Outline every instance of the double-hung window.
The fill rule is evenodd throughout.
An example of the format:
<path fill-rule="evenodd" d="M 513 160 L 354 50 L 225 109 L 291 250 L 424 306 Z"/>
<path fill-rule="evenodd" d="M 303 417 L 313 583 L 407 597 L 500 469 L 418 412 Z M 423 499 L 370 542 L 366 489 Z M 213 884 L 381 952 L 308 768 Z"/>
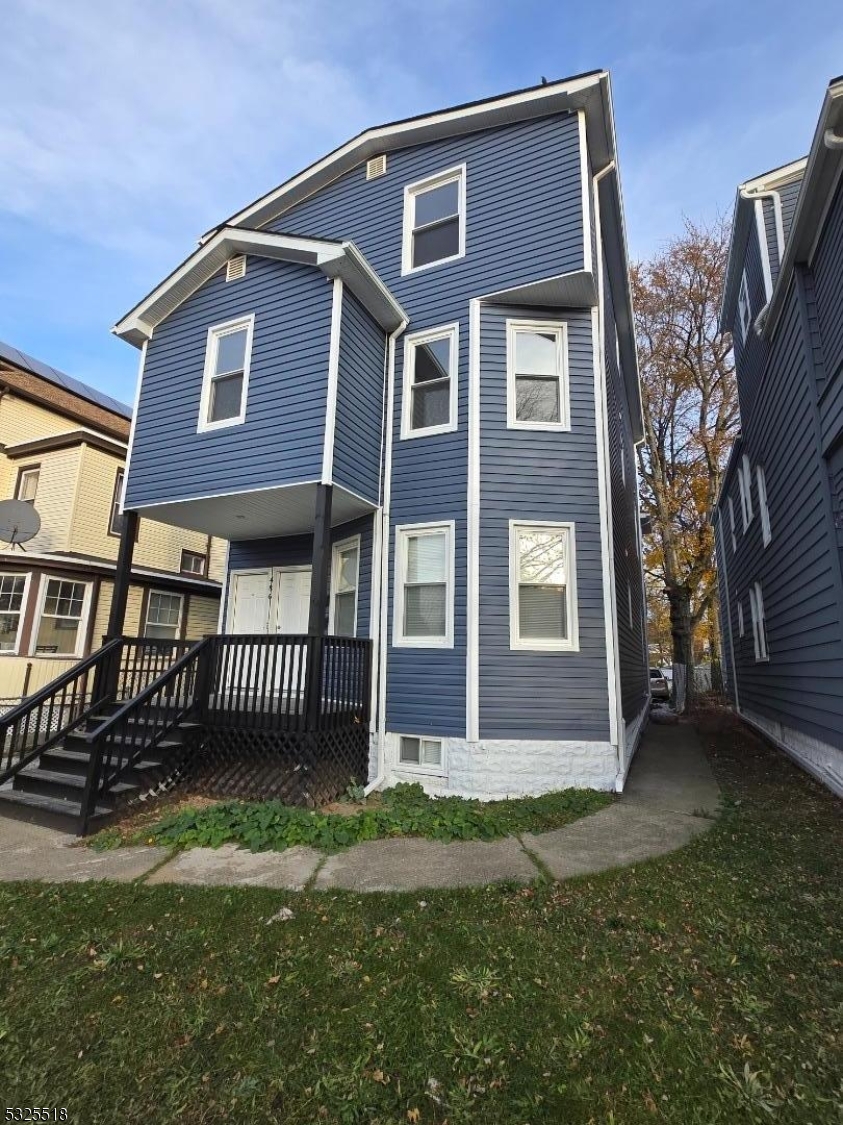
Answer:
<path fill-rule="evenodd" d="M 578 650 L 578 634 L 576 587 L 575 537 L 573 524 L 527 523 L 510 521 L 510 643 L 512 649 L 545 650 Z"/>
<path fill-rule="evenodd" d="M 208 331 L 198 431 L 212 430 L 242 423 L 245 419 L 254 322 L 254 315 L 211 327 Z"/>
<path fill-rule="evenodd" d="M 539 430 L 565 430 L 570 428 L 567 368 L 567 329 L 565 324 L 509 320 L 507 324 L 507 414 L 509 427 Z"/>
<path fill-rule="evenodd" d="M 458 323 L 416 334 L 406 338 L 402 408 L 401 433 L 402 438 L 425 436 L 456 430 L 457 424 Z"/>
<path fill-rule="evenodd" d="M 750 463 L 747 455 L 743 455 L 738 472 L 742 517 L 743 531 L 746 532 L 753 518 L 753 513 L 751 497 L 751 481 L 752 477 Z"/>
<path fill-rule="evenodd" d="M 738 312 L 741 331 L 741 340 L 744 345 L 747 341 L 749 329 L 751 322 L 751 308 L 746 271 L 742 273 L 738 303 Z"/>
<path fill-rule="evenodd" d="M 182 549 L 181 553 L 180 568 L 180 573 L 200 577 L 204 577 L 206 573 L 207 563 L 207 556 L 203 553 Z"/>
<path fill-rule="evenodd" d="M 728 498 L 728 506 L 730 521 L 731 542 L 732 546 L 733 554 L 737 552 L 736 527 L 733 501 L 731 495 Z"/>
<path fill-rule="evenodd" d="M 402 270 L 404 274 L 463 257 L 465 253 L 465 166 L 461 165 L 405 187 L 403 233 Z"/>
<path fill-rule="evenodd" d="M 80 655 L 84 644 L 84 626 L 90 599 L 90 587 L 87 583 L 48 578 L 42 588 L 42 599 L 34 649 L 34 654 L 72 656 Z"/>
<path fill-rule="evenodd" d="M 0 578 L 0 653 L 17 653 L 27 588 L 28 575 L 2 574 Z"/>
<path fill-rule="evenodd" d="M 332 555 L 331 595 L 329 621 L 330 632 L 334 635 L 352 637 L 356 636 L 360 554 L 360 536 L 334 545 Z"/>
<path fill-rule="evenodd" d="M 40 466 L 30 466 L 20 470 L 16 491 L 16 498 L 34 505 L 36 498 L 40 474 Z"/>
<path fill-rule="evenodd" d="M 763 545 L 766 547 L 771 541 L 772 537 L 764 468 L 759 464 L 756 468 L 756 476 L 759 510 L 761 522 Z"/>
<path fill-rule="evenodd" d="M 122 498 L 125 471 L 123 468 L 119 468 L 116 473 L 111 505 L 109 527 L 109 535 L 120 537 L 124 518 L 120 511 L 120 506 Z"/>
<path fill-rule="evenodd" d="M 755 661 L 769 661 L 769 651 L 767 639 L 766 623 L 762 593 L 760 583 L 756 582 L 749 588 L 749 598 L 752 623 Z"/>
<path fill-rule="evenodd" d="M 395 586 L 394 645 L 408 647 L 453 647 L 454 527 L 454 522 L 403 526 L 396 529 L 396 577 Z"/>
<path fill-rule="evenodd" d="M 176 640 L 178 636 L 182 613 L 182 596 L 178 594 L 152 590 L 149 595 L 144 632 L 144 636 L 150 638 Z"/>

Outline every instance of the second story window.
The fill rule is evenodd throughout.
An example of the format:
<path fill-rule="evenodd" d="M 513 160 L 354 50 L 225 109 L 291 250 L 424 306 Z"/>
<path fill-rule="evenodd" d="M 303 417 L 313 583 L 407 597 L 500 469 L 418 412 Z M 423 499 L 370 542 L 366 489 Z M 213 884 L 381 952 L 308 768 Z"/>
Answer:
<path fill-rule="evenodd" d="M 182 549 L 181 556 L 180 569 L 181 573 L 200 577 L 204 577 L 206 573 L 207 558 L 205 554 Z"/>
<path fill-rule="evenodd" d="M 561 324 L 520 321 L 507 321 L 507 374 L 508 378 L 507 417 L 509 427 L 542 430 L 565 430 L 570 428 L 567 379 L 566 338 L 566 326 Z"/>
<path fill-rule="evenodd" d="M 119 537 L 122 533 L 123 517 L 120 511 L 120 506 L 122 497 L 125 472 L 123 468 L 119 468 L 116 474 L 111 507 L 109 529 L 110 535 Z"/>
<path fill-rule="evenodd" d="M 17 483 L 16 494 L 16 498 L 32 504 L 35 503 L 40 475 L 40 466 L 30 466 L 20 470 Z"/>
<path fill-rule="evenodd" d="M 771 542 L 772 535 L 766 487 L 766 481 L 763 466 L 759 465 L 756 468 L 756 477 L 760 518 L 761 518 L 762 540 L 765 547 Z"/>
<path fill-rule="evenodd" d="M 208 332 L 198 431 L 204 431 L 240 424 L 245 420 L 254 320 L 253 315 L 212 327 Z"/>
<path fill-rule="evenodd" d="M 752 476 L 749 458 L 744 454 L 738 472 L 739 487 L 742 517 L 743 531 L 746 532 L 753 518 L 753 513 L 751 495 L 751 480 Z"/>
<path fill-rule="evenodd" d="M 747 340 L 752 314 L 746 272 L 744 271 L 742 275 L 738 303 L 738 312 L 741 331 L 741 340 L 744 345 Z"/>
<path fill-rule="evenodd" d="M 402 263 L 402 274 L 462 257 L 465 253 L 465 165 L 443 172 L 405 188 Z"/>
<path fill-rule="evenodd" d="M 456 430 L 457 420 L 458 324 L 406 337 L 401 429 L 402 438 L 430 435 Z"/>

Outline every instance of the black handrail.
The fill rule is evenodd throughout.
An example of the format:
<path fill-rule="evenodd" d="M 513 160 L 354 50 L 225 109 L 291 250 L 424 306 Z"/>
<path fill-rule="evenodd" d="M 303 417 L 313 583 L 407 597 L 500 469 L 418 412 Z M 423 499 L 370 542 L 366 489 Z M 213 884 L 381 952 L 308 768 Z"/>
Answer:
<path fill-rule="evenodd" d="M 123 642 L 122 638 L 115 638 L 24 700 L 0 718 L 0 785 L 6 781 L 36 758 L 39 754 L 57 744 L 65 735 L 85 721 L 108 699 L 109 672 L 113 669 Z M 48 735 L 44 740 L 39 739 L 40 734 Z"/>

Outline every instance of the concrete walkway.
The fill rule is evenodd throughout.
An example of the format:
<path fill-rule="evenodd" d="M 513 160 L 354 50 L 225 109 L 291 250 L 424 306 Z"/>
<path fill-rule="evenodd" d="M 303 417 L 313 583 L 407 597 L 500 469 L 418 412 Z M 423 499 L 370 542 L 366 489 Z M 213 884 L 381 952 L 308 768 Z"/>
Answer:
<path fill-rule="evenodd" d="M 175 854 L 158 847 L 132 847 L 99 853 L 79 845 L 74 836 L 18 820 L 0 817 L 0 880 L 86 881 L 103 879 L 212 886 L 261 886 L 291 890 L 416 891 L 424 889 L 477 886 L 495 882 L 528 883 L 548 872 L 558 880 L 620 867 L 674 851 L 710 827 L 719 807 L 720 793 L 693 729 L 685 724 L 671 727 L 650 725 L 636 756 L 622 798 L 612 806 L 555 831 L 495 841 L 442 843 L 414 837 L 366 842 L 330 856 L 306 847 L 254 854 L 231 844 L 218 849 L 196 848 Z"/>

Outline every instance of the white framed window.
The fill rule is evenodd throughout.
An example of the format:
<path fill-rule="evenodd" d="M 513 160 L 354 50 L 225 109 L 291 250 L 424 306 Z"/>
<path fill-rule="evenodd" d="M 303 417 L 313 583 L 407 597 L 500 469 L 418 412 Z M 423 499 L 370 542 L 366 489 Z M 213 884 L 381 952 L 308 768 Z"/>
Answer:
<path fill-rule="evenodd" d="M 161 591 L 151 590 L 149 594 L 144 629 L 144 636 L 149 638 L 178 640 L 182 614 L 183 599 L 181 594 Z"/>
<path fill-rule="evenodd" d="M 507 427 L 535 430 L 570 430 L 567 349 L 567 325 L 563 323 L 522 320 L 507 320 Z"/>
<path fill-rule="evenodd" d="M 752 477 L 751 468 L 748 456 L 744 454 L 738 472 L 743 528 L 744 534 L 748 528 L 753 518 L 753 513 L 751 497 L 751 481 Z"/>
<path fill-rule="evenodd" d="M 44 576 L 42 581 L 32 649 L 33 655 L 78 656 L 82 654 L 85 642 L 85 630 L 90 608 L 91 585 L 85 582 L 55 578 Z"/>
<path fill-rule="evenodd" d="M 398 647 L 453 648 L 454 544 L 454 520 L 442 523 L 406 525 L 396 528 L 393 644 Z"/>
<path fill-rule="evenodd" d="M 186 549 L 182 549 L 180 563 L 180 573 L 200 577 L 205 577 L 207 565 L 207 556 L 205 553 L 197 552 Z"/>
<path fill-rule="evenodd" d="M 120 511 L 120 507 L 122 500 L 125 472 L 123 467 L 117 469 L 115 476 L 115 481 L 113 490 L 108 533 L 110 536 L 121 537 L 123 522 L 123 516 Z"/>
<path fill-rule="evenodd" d="M 762 593 L 760 583 L 756 582 L 750 588 L 749 593 L 750 607 L 753 630 L 754 653 L 756 662 L 769 661 L 769 651 L 767 639 L 766 623 Z"/>
<path fill-rule="evenodd" d="M 0 654 L 16 655 L 19 651 L 20 635 L 25 607 L 27 603 L 30 574 L 0 574 Z"/>
<path fill-rule="evenodd" d="M 742 601 L 739 600 L 737 604 L 737 611 L 738 629 L 739 637 L 743 638 L 745 634 L 745 627 Z"/>
<path fill-rule="evenodd" d="M 738 313 L 741 330 L 741 337 L 742 343 L 746 343 L 751 322 L 752 315 L 746 271 L 742 273 L 738 302 Z"/>
<path fill-rule="evenodd" d="M 763 466 L 759 465 L 756 468 L 756 478 L 758 497 L 758 501 L 762 532 L 762 540 L 765 547 L 771 542 L 771 527 L 766 487 L 766 481 Z"/>
<path fill-rule="evenodd" d="M 402 275 L 465 257 L 466 201 L 466 166 L 463 164 L 449 169 L 404 188 L 404 200 L 402 262 Z"/>
<path fill-rule="evenodd" d="M 426 436 L 457 430 L 458 386 L 459 324 L 454 323 L 443 327 L 413 334 L 405 338 L 401 431 L 402 439 Z"/>
<path fill-rule="evenodd" d="M 573 523 L 524 522 L 510 520 L 510 645 L 512 649 L 560 651 L 578 651 L 578 630 L 576 586 L 575 529 Z"/>
<path fill-rule="evenodd" d="M 198 432 L 213 430 L 243 423 L 245 419 L 254 324 L 254 314 L 208 328 Z"/>
<path fill-rule="evenodd" d="M 356 637 L 361 539 L 359 535 L 347 540 L 334 544 L 332 551 L 331 591 L 329 613 L 329 632 L 334 635 Z"/>
<path fill-rule="evenodd" d="M 737 552 L 736 527 L 733 501 L 731 495 L 728 498 L 728 504 L 730 523 L 731 539 L 733 554 Z"/>
<path fill-rule="evenodd" d="M 17 483 L 16 494 L 16 498 L 34 505 L 36 499 L 39 480 L 40 478 L 40 466 L 29 466 L 20 470 Z"/>
<path fill-rule="evenodd" d="M 443 743 L 441 739 L 424 736 L 406 735 L 400 735 L 398 742 L 398 757 L 399 765 L 410 767 L 416 772 L 431 772 L 439 774 L 443 773 L 444 763 Z"/>

